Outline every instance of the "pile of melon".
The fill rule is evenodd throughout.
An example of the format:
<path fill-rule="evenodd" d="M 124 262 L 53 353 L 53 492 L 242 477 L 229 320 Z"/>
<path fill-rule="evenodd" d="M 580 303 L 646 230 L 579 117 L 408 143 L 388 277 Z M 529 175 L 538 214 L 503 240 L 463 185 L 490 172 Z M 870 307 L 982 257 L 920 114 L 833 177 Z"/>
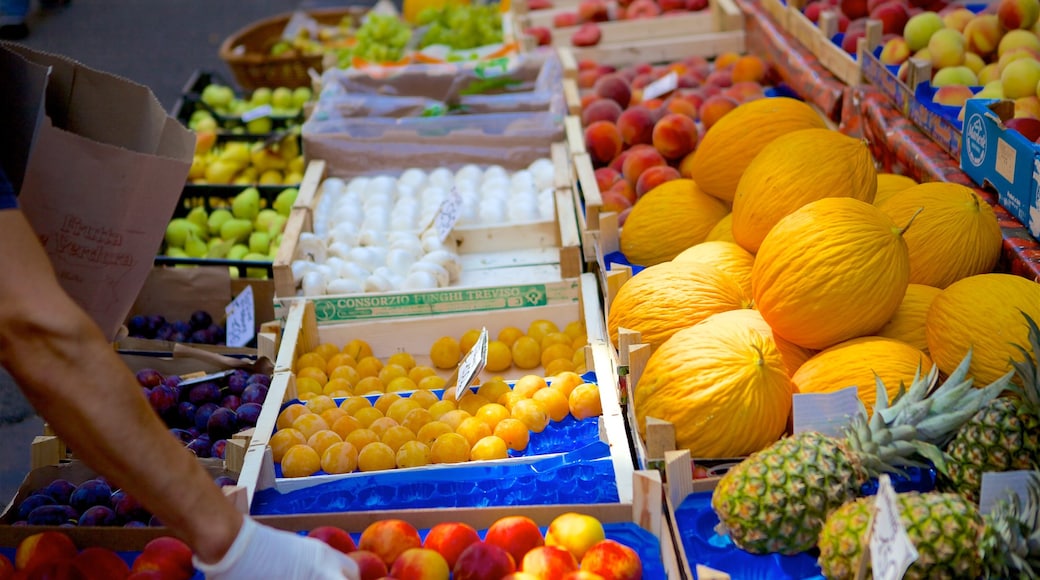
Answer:
<path fill-rule="evenodd" d="M 794 393 L 831 392 L 855 385 L 868 414 L 876 400 L 876 377 L 883 381 L 890 398 L 933 364 L 947 374 L 972 350 L 971 373 L 977 384 L 987 384 L 1010 369 L 1010 359 L 1022 356 L 1014 344 L 1027 345 L 1028 328 L 1023 313 L 1040 320 L 1040 284 L 1018 276 L 994 272 L 1002 248 L 1002 234 L 992 208 L 971 188 L 947 182 L 918 184 L 905 177 L 878 172 L 866 142 L 827 128 L 821 115 L 801 101 L 780 97 L 744 103 L 709 129 L 681 179 L 668 182 L 647 193 L 630 214 L 621 232 L 621 250 L 631 262 L 648 267 L 625 282 L 607 308 L 608 329 L 616 347 L 619 328 L 637 331 L 653 351 L 634 389 L 633 406 L 641 435 L 648 416 L 674 424 L 677 446 L 702 459 L 744 456 L 772 443 L 787 431 Z"/>

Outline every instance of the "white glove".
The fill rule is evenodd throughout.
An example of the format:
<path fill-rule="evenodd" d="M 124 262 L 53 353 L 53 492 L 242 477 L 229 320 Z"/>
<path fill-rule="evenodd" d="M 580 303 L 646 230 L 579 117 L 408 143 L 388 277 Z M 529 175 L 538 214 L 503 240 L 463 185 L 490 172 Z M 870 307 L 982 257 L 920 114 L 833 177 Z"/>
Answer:
<path fill-rule="evenodd" d="M 273 579 L 314 580 L 360 580 L 360 574 L 356 563 L 348 556 L 319 540 L 259 524 L 250 517 L 245 517 L 243 524 L 235 540 L 223 558 L 215 564 L 206 564 L 195 558 L 193 562 L 196 568 L 202 572 L 208 580 L 250 580 Z"/>

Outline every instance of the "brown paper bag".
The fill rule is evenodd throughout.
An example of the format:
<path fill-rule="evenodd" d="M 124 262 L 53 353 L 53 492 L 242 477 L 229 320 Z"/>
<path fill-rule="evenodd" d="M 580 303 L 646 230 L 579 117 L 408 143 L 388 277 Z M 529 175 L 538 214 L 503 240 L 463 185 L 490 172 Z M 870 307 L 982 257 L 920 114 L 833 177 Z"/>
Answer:
<path fill-rule="evenodd" d="M 38 79 L 42 67 L 46 74 L 45 115 L 40 115 L 23 175 L 17 175 L 17 161 L 5 163 L 16 167 L 12 181 L 20 184 L 19 204 L 44 244 L 62 286 L 94 319 L 109 338 L 113 339 L 147 276 L 186 179 L 194 150 L 194 135 L 167 114 L 150 89 L 117 76 L 98 71 L 64 57 L 43 53 L 16 44 L 0 44 L 0 79 L 14 83 L 0 82 L 0 101 L 26 97 L 11 94 L 23 79 Z"/>

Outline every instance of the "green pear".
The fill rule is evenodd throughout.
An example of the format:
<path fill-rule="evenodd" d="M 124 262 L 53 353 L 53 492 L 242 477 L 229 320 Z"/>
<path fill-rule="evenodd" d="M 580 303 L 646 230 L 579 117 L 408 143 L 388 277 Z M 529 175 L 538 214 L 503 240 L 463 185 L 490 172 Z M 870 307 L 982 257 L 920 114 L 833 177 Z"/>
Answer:
<path fill-rule="evenodd" d="M 194 232 L 189 231 L 185 241 L 184 250 L 189 257 L 196 258 L 200 258 L 205 257 L 209 249 L 207 243 Z"/>
<path fill-rule="evenodd" d="M 246 268 L 246 275 L 248 278 L 261 279 L 267 279 L 267 270 L 264 268 Z M 246 261 L 271 262 L 271 260 L 267 255 L 259 253 L 254 253 L 250 253 L 245 255 L 242 259 Z"/>
<path fill-rule="evenodd" d="M 197 225 L 184 218 L 174 218 L 168 223 L 164 237 L 164 241 L 168 247 L 184 247 L 189 232 L 197 233 Z"/>
<path fill-rule="evenodd" d="M 290 214 L 293 204 L 294 204 L 298 194 L 298 188 L 286 188 L 277 195 L 272 205 L 272 206 L 280 215 L 287 216 Z"/>
<path fill-rule="evenodd" d="M 243 219 L 251 221 L 255 219 L 259 212 L 259 205 L 260 201 L 259 190 L 255 187 L 247 187 L 233 198 L 231 211 L 235 218 Z"/>
<path fill-rule="evenodd" d="M 274 218 L 273 218 L 267 229 L 267 233 L 271 235 L 280 235 L 284 228 L 288 218 L 282 215 L 278 215 Z"/>
<path fill-rule="evenodd" d="M 279 217 L 278 212 L 270 208 L 266 208 L 259 211 L 253 223 L 255 231 L 268 231 L 268 230 L 273 219 Z"/>
<path fill-rule="evenodd" d="M 222 240 L 214 237 L 209 245 L 209 249 L 206 256 L 207 258 L 220 259 L 225 258 L 234 244 L 234 242 Z"/>
<path fill-rule="evenodd" d="M 207 226 L 210 236 L 219 236 L 223 224 L 234 217 L 230 210 L 222 208 L 213 210 L 208 217 Z"/>
<path fill-rule="evenodd" d="M 310 101 L 313 95 L 312 90 L 308 87 L 305 86 L 294 89 L 292 96 L 292 101 L 295 108 L 302 109 L 306 103 Z"/>
<path fill-rule="evenodd" d="M 249 252 L 249 248 L 247 245 L 240 243 L 236 243 L 231 247 L 227 253 L 227 259 L 232 260 L 242 260 Z"/>
<path fill-rule="evenodd" d="M 270 246 L 270 236 L 265 232 L 255 231 L 250 234 L 248 242 L 250 253 L 261 254 L 267 254 Z"/>
<path fill-rule="evenodd" d="M 251 134 L 265 134 L 273 132 L 273 120 L 269 117 L 260 117 L 262 118 L 252 119 L 246 123 L 246 131 Z"/>
<path fill-rule="evenodd" d="M 248 239 L 249 235 L 253 230 L 252 224 L 250 220 L 235 218 L 227 220 L 221 227 L 220 232 L 220 238 L 227 241 L 240 242 L 244 242 Z"/>
<path fill-rule="evenodd" d="M 259 87 L 253 91 L 250 100 L 251 105 L 258 106 L 270 104 L 272 99 L 272 89 L 268 87 Z"/>
<path fill-rule="evenodd" d="M 201 100 L 207 105 L 215 109 L 220 109 L 228 106 L 234 98 L 234 92 L 228 87 L 217 84 L 209 84 L 203 90 L 201 96 Z"/>
<path fill-rule="evenodd" d="M 288 109 L 293 107 L 293 91 L 287 87 L 276 87 L 272 92 L 270 104 L 275 108 L 282 109 Z"/>
<path fill-rule="evenodd" d="M 182 248 L 178 247 L 173 247 L 171 246 L 166 249 L 165 255 L 174 258 L 185 258 L 189 257 L 186 252 Z"/>
<path fill-rule="evenodd" d="M 186 217 L 187 220 L 197 225 L 204 233 L 208 232 L 208 212 L 204 206 L 196 206 L 189 211 Z"/>

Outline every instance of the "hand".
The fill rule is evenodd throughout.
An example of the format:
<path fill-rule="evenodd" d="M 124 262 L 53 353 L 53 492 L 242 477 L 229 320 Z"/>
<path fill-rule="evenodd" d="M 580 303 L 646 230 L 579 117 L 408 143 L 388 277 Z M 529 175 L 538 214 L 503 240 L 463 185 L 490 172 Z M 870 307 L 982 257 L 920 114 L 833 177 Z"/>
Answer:
<path fill-rule="evenodd" d="M 196 559 L 193 564 L 210 580 L 253 580 L 267 578 L 303 580 L 359 580 L 360 576 L 356 563 L 349 557 L 319 540 L 272 528 L 258 523 L 250 517 L 245 517 L 239 533 L 231 547 L 222 559 L 214 564 L 204 564 Z"/>

